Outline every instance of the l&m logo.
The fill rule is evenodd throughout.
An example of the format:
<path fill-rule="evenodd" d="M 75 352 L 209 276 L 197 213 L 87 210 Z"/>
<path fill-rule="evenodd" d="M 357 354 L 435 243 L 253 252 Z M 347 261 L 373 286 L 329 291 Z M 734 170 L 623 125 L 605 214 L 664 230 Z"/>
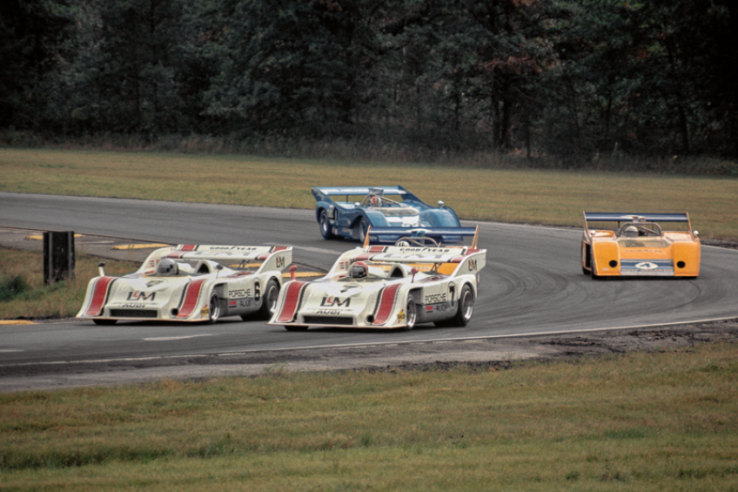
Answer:
<path fill-rule="evenodd" d="M 285 265 L 285 257 L 281 256 L 277 256 L 276 259 L 276 267 L 279 268 L 283 268 Z"/>
<path fill-rule="evenodd" d="M 323 297 L 321 302 L 321 306 L 328 307 L 349 307 L 351 299 L 347 298 L 342 301 L 339 297 L 332 296 L 328 297 Z"/>
<path fill-rule="evenodd" d="M 142 302 L 149 301 L 154 301 L 156 292 L 147 293 L 142 291 L 134 291 L 129 293 L 127 299 L 128 300 L 138 301 Z"/>
<path fill-rule="evenodd" d="M 470 259 L 468 263 L 468 269 L 469 271 L 473 271 L 477 270 L 477 260 L 475 259 Z"/>

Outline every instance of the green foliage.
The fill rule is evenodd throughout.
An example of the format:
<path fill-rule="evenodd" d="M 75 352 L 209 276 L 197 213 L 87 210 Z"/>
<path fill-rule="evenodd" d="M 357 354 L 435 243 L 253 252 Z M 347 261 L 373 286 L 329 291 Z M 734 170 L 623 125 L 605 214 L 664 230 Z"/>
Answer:
<path fill-rule="evenodd" d="M 521 148 L 526 156 L 557 155 L 576 165 L 589 165 L 601 156 L 637 155 L 662 156 L 701 154 L 738 158 L 738 23 L 738 7 L 731 0 L 648 0 L 643 2 L 579 0 L 548 2 L 540 0 L 401 0 L 393 3 L 374 0 L 92 0 L 69 5 L 66 0 L 6 1 L 0 9 L 0 128 L 35 129 L 48 135 L 131 134 L 148 141 L 170 134 L 197 134 L 246 140 L 281 138 L 322 140 L 353 139 L 369 145 L 399 145 L 432 156 L 453 152 L 510 151 Z"/>
<path fill-rule="evenodd" d="M 6 276 L 0 276 L 0 302 L 11 300 L 24 293 L 29 289 L 29 286 L 22 275 Z"/>

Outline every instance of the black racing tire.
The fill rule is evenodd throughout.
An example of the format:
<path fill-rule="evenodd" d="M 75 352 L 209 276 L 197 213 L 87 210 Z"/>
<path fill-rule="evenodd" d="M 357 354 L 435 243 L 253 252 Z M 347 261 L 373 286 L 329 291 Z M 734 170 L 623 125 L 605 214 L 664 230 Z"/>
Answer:
<path fill-rule="evenodd" d="M 308 330 L 308 326 L 304 325 L 283 325 L 286 330 L 292 332 L 301 332 L 306 331 Z"/>
<path fill-rule="evenodd" d="M 222 313 L 222 309 L 219 297 L 216 293 L 212 293 L 210 298 L 209 305 L 209 310 L 210 314 L 208 322 L 209 324 L 213 324 L 217 322 L 220 317 Z"/>
<path fill-rule="evenodd" d="M 93 319 L 93 321 L 96 325 L 105 326 L 110 326 L 116 324 L 117 320 L 115 319 Z"/>
<path fill-rule="evenodd" d="M 413 329 L 415 325 L 417 318 L 417 308 L 413 297 L 410 293 L 407 298 L 406 307 L 406 325 L 403 330 L 409 331 Z"/>
<path fill-rule="evenodd" d="M 367 221 L 363 218 L 362 219 L 361 218 L 356 226 L 357 230 L 356 237 L 357 235 L 359 241 L 363 244 L 365 240 L 368 227 Z"/>
<path fill-rule="evenodd" d="M 467 326 L 472 317 L 475 298 L 474 293 L 470 286 L 467 283 L 462 289 L 459 298 L 457 311 L 451 322 L 452 326 L 461 327 Z"/>
<path fill-rule="evenodd" d="M 262 295 L 262 305 L 259 311 L 259 317 L 264 320 L 269 320 L 273 316 L 277 306 L 280 289 L 278 282 L 272 278 L 267 283 Z"/>
<path fill-rule="evenodd" d="M 319 215 L 319 226 L 322 237 L 327 240 L 334 238 L 334 236 L 331 231 L 329 222 L 328 217 L 327 210 L 323 209 Z"/>

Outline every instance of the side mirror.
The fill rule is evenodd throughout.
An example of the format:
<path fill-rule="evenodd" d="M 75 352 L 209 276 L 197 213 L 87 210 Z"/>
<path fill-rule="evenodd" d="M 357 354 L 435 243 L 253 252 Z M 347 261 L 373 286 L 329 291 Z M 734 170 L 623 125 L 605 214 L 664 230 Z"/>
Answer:
<path fill-rule="evenodd" d="M 413 267 L 411 271 L 412 275 L 412 278 L 411 283 L 414 283 L 414 278 L 417 273 L 418 273 L 418 269 L 414 267 Z"/>
<path fill-rule="evenodd" d="M 99 276 L 103 277 L 106 276 L 104 268 L 105 264 L 105 262 L 100 262 L 98 265 L 99 272 Z"/>
<path fill-rule="evenodd" d="M 219 264 L 215 267 L 216 269 L 216 279 L 221 270 L 223 270 L 224 266 L 220 264 Z"/>
<path fill-rule="evenodd" d="M 445 204 L 443 201 L 439 200 L 437 203 L 439 208 L 443 208 Z"/>
<path fill-rule="evenodd" d="M 355 202 L 354 205 L 356 207 L 360 207 L 361 203 L 360 205 L 360 202 Z"/>
<path fill-rule="evenodd" d="M 693 234 L 696 238 L 699 234 L 699 233 L 696 229 L 694 232 L 693 230 Z"/>

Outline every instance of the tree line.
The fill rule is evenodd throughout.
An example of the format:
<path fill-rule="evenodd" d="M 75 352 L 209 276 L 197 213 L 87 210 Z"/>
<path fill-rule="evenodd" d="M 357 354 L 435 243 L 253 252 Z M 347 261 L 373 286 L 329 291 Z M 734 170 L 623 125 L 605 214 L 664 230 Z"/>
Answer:
<path fill-rule="evenodd" d="M 236 139 L 273 136 L 319 140 L 344 139 L 420 146 L 435 151 L 484 150 L 590 157 L 602 154 L 620 153 L 648 156 L 704 154 L 738 158 L 738 3 L 731 0 L 32 0 L 4 0 L 0 5 L 0 128 L 32 131 L 43 135 L 67 137 L 101 134 L 133 134 L 151 138 L 172 134 L 218 135 Z"/>

